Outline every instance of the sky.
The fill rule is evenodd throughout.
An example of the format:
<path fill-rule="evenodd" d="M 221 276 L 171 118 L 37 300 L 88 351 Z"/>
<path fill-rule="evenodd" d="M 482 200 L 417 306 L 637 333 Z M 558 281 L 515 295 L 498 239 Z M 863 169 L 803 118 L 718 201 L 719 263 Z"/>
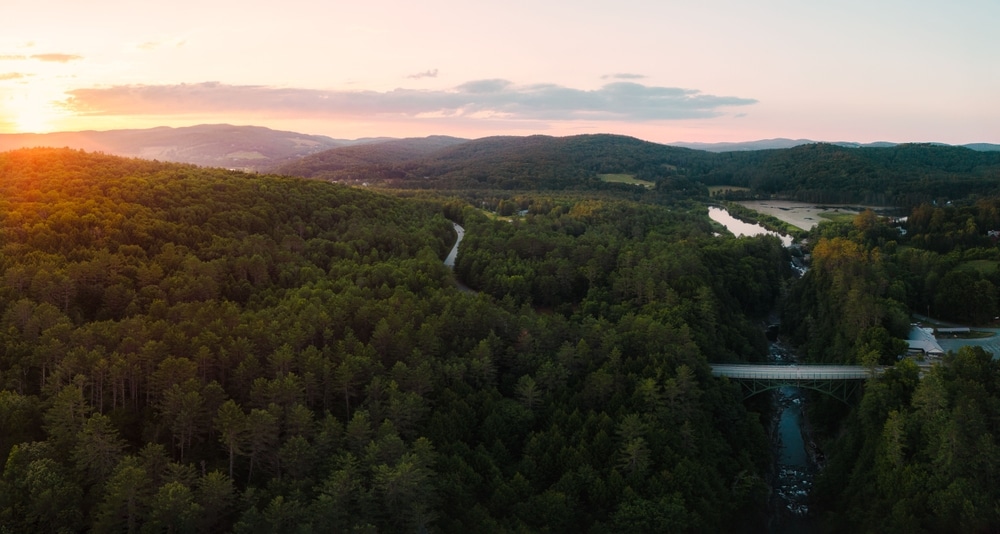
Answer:
<path fill-rule="evenodd" d="M 754 0 L 424 0 L 420 2 L 388 0 L 172 0 L 168 3 L 124 0 L 3 0 L 0 40 L 0 133 L 100 130 L 221 123 L 262 126 L 344 139 L 441 135 L 474 138 L 497 135 L 616 133 L 656 142 L 733 142 L 782 137 L 822 141 L 1000 143 L 1000 0 Z"/>

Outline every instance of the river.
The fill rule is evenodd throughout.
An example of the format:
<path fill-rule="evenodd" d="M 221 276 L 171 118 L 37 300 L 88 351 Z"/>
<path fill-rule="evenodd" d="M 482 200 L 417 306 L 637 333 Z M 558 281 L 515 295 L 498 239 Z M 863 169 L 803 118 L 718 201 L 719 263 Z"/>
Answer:
<path fill-rule="evenodd" d="M 808 454 L 804 434 L 803 396 L 800 387 L 783 387 L 774 392 L 773 399 L 776 415 L 772 423 L 772 447 L 775 453 L 772 483 L 772 495 L 770 525 L 769 531 L 773 533 L 790 534 L 804 534 L 812 531 L 812 521 L 809 515 L 808 500 L 815 472 L 815 468 Z M 771 343 L 771 361 L 787 363 L 796 359 L 779 342 Z"/>
<path fill-rule="evenodd" d="M 735 218 L 727 210 L 717 207 L 709 207 L 708 212 L 711 219 L 721 224 L 735 236 L 773 235 L 779 237 L 785 247 L 791 246 L 793 238 L 790 236 L 771 231 L 758 224 L 748 223 Z"/>
<path fill-rule="evenodd" d="M 774 455 L 774 473 L 772 477 L 772 494 L 769 532 L 787 534 L 807 533 L 811 531 L 811 521 L 808 515 L 808 495 L 812 485 L 814 469 L 806 448 L 803 432 L 802 392 L 799 388 L 785 387 L 778 390 L 773 397 L 775 408 L 771 432 Z M 769 231 L 761 226 L 740 221 L 721 208 L 709 208 L 709 215 L 735 235 L 758 235 L 767 233 L 778 235 L 786 247 L 791 243 L 791 238 Z M 794 356 L 783 347 L 780 342 L 772 342 L 770 352 L 770 359 L 775 362 L 787 362 L 795 360 Z M 457 237 L 456 242 L 443 264 L 453 269 L 459 246 L 464 237 L 465 229 L 453 222 Z M 460 290 L 473 292 L 458 282 Z"/>
<path fill-rule="evenodd" d="M 774 410 L 771 433 L 774 456 L 774 471 L 771 482 L 772 494 L 769 531 L 773 533 L 790 534 L 806 533 L 811 531 L 811 521 L 809 516 L 808 499 L 814 476 L 814 468 L 808 454 L 803 431 L 804 422 L 803 409 L 804 396 L 798 387 L 782 387 L 773 394 Z M 716 207 L 709 207 L 709 216 L 736 236 L 774 235 L 780 238 L 784 246 L 790 246 L 793 238 L 769 230 L 758 224 L 751 224 L 735 218 L 724 209 Z M 777 363 L 795 362 L 795 357 L 776 340 L 770 344 L 770 359 Z"/>

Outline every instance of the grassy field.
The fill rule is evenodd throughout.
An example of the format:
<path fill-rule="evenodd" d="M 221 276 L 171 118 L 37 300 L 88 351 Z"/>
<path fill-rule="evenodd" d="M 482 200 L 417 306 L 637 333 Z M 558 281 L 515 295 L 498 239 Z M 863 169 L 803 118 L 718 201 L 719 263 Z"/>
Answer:
<path fill-rule="evenodd" d="M 831 212 L 824 212 L 817 215 L 826 220 L 834 222 L 851 222 L 856 217 L 857 213 Z"/>
<path fill-rule="evenodd" d="M 514 220 L 514 216 L 502 216 L 495 212 L 485 209 L 481 208 L 477 208 L 479 212 L 483 214 L 488 218 L 492 220 L 510 222 Z"/>
<path fill-rule="evenodd" d="M 598 176 L 602 181 L 614 183 L 623 183 L 635 185 L 641 185 L 650 189 L 656 185 L 653 182 L 637 179 L 633 175 L 625 174 L 599 174 Z"/>

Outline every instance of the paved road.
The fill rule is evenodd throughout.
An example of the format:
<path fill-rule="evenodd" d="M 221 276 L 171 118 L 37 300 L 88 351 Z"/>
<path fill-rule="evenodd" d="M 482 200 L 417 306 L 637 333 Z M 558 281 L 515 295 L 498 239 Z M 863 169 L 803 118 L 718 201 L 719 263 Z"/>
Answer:
<path fill-rule="evenodd" d="M 973 339 L 949 338 L 945 336 L 939 336 L 936 338 L 938 343 L 942 349 L 947 352 L 956 352 L 963 346 L 979 346 L 988 352 L 992 353 L 995 360 L 1000 354 L 1000 336 L 996 335 L 1000 329 L 977 327 L 972 327 L 973 330 L 990 332 L 994 333 L 994 337 Z"/>
<path fill-rule="evenodd" d="M 453 222 L 454 228 L 457 234 L 457 238 L 455 243 L 449 254 L 444 261 L 444 265 L 450 268 L 454 269 L 455 263 L 457 256 L 459 246 L 465 235 L 465 231 L 463 227 Z"/>
<path fill-rule="evenodd" d="M 861 366 L 833 365 L 801 365 L 741 364 L 712 364 L 712 376 L 724 376 L 732 378 L 753 379 L 808 380 L 854 380 L 869 378 L 869 370 Z"/>

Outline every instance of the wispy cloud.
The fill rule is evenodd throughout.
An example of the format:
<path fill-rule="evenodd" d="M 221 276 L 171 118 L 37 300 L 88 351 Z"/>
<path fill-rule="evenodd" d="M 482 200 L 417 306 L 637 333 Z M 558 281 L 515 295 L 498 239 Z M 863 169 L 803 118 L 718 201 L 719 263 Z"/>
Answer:
<path fill-rule="evenodd" d="M 8 73 L 0 73 L 0 81 L 20 79 L 25 77 L 26 75 L 22 73 L 14 72 Z"/>
<path fill-rule="evenodd" d="M 79 55 L 56 53 L 49 53 L 45 54 L 35 54 L 30 56 L 30 58 L 45 62 L 51 62 L 66 63 L 72 61 L 83 59 L 83 57 Z"/>
<path fill-rule="evenodd" d="M 169 47 L 178 48 L 185 46 L 187 40 L 181 39 L 173 39 L 171 40 L 149 41 L 138 44 L 136 47 L 142 50 L 152 50 Z"/>
<path fill-rule="evenodd" d="M 301 117 L 309 116 L 387 118 L 446 118 L 524 120 L 618 120 L 641 121 L 709 118 L 721 115 L 724 108 L 755 104 L 756 100 L 742 97 L 708 95 L 692 89 L 650 86 L 629 82 L 613 82 L 595 90 L 576 89 L 552 84 L 518 85 L 507 80 L 493 79 L 472 81 L 449 90 L 427 90 L 399 89 L 383 92 L 369 91 L 336 91 L 223 84 L 215 82 L 173 85 L 131 85 L 72 90 L 63 105 L 76 113 L 98 115 L 153 115 L 254 113 L 272 116 Z"/>
<path fill-rule="evenodd" d="M 436 78 L 438 75 L 438 69 L 432 69 L 423 72 L 412 74 L 407 76 L 407 78 L 413 79 L 432 78 Z"/>
<path fill-rule="evenodd" d="M 617 73 L 613 74 L 608 74 L 601 77 L 603 79 L 633 80 L 642 79 L 647 78 L 647 76 L 641 74 L 627 73 Z"/>
<path fill-rule="evenodd" d="M 53 53 L 47 53 L 43 54 L 24 55 L 20 54 L 9 55 L 0 55 L 0 61 L 13 61 L 36 60 L 46 62 L 51 62 L 66 63 L 72 61 L 83 59 L 83 56 L 73 54 Z"/>

